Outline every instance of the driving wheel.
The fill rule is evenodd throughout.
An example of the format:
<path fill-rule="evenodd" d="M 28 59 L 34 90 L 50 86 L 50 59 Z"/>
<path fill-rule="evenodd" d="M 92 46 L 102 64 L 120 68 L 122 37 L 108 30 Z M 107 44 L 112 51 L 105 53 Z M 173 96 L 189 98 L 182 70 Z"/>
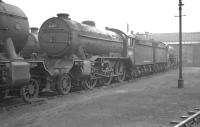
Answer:
<path fill-rule="evenodd" d="M 64 95 L 69 93 L 71 88 L 71 77 L 67 74 L 63 74 L 58 80 L 57 84 L 56 88 L 57 86 L 57 90 L 59 94 Z"/>
<path fill-rule="evenodd" d="M 39 89 L 39 85 L 37 81 L 38 80 L 32 79 L 31 78 L 28 84 L 29 85 L 25 85 L 21 87 L 20 94 L 23 100 L 28 103 L 31 103 L 33 100 L 34 99 L 38 97 Z"/>

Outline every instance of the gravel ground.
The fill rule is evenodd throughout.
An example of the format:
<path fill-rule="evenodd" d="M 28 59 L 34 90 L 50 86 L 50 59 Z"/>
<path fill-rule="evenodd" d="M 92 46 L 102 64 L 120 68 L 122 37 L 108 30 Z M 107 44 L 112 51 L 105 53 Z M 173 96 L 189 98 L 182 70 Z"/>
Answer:
<path fill-rule="evenodd" d="M 0 112 L 0 127 L 166 127 L 170 126 L 169 122 L 176 119 L 187 111 L 198 105 L 200 106 L 200 68 L 194 68 L 188 67 L 183 69 L 184 84 L 184 88 L 180 89 L 177 88 L 178 76 L 178 70 L 175 70 L 142 78 L 141 79 L 120 84 L 115 84 L 114 86 L 78 93 L 73 93 L 56 99 L 48 100 L 46 104 L 34 106 L 29 105 L 6 112 Z"/>

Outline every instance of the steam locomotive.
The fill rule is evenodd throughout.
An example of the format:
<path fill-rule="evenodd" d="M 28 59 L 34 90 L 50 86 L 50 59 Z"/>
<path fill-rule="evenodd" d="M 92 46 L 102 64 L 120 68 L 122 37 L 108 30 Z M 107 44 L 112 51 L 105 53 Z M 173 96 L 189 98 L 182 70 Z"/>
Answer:
<path fill-rule="evenodd" d="M 127 35 L 123 32 L 117 29 L 111 28 L 106 28 L 106 30 L 101 30 L 96 28 L 94 22 L 90 21 L 84 21 L 83 23 L 79 23 L 70 19 L 68 14 L 61 13 L 56 15 L 58 17 L 53 17 L 45 21 L 40 28 L 38 38 L 40 47 L 45 53 L 44 59 L 46 72 L 48 72 L 45 77 L 41 78 L 42 75 L 37 78 L 40 82 L 48 80 L 53 90 L 57 90 L 61 94 L 66 94 L 70 92 L 71 87 L 77 86 L 81 86 L 87 89 L 91 89 L 95 87 L 99 83 L 103 84 L 108 85 L 112 83 L 112 81 L 117 81 L 121 82 L 128 78 L 134 78 L 151 73 L 156 72 L 163 71 L 167 69 L 169 65 L 169 56 L 168 47 L 163 43 L 152 40 L 140 39 L 135 36 L 131 35 Z M 38 70 L 37 72 L 42 73 Z M 36 78 L 38 75 L 36 73 Z"/>
<path fill-rule="evenodd" d="M 33 79 L 30 70 L 32 70 L 32 68 L 36 67 L 40 64 L 43 64 L 43 61 L 29 61 L 25 60 L 20 56 L 18 54 L 23 48 L 27 41 L 27 40 L 29 33 L 29 25 L 28 20 L 26 16 L 22 10 L 15 6 L 5 3 L 2 1 L 0 1 L 0 98 L 3 98 L 8 95 L 14 95 L 21 96 L 22 97 L 24 101 L 29 102 L 36 97 L 37 97 L 39 88 L 39 84 L 38 84 L 37 80 Z"/>

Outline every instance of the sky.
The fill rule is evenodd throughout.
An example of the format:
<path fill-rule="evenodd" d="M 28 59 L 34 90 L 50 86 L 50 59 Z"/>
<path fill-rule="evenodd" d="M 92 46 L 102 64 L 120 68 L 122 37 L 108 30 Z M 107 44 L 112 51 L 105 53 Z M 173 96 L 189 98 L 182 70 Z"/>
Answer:
<path fill-rule="evenodd" d="M 127 31 L 127 22 L 129 25 L 129 31 L 132 31 L 142 33 L 146 32 L 155 33 L 162 33 L 179 32 L 179 18 L 175 17 L 179 15 L 178 8 L 178 4 L 179 0 L 3 0 L 4 2 L 20 7 L 25 13 L 29 19 L 30 27 L 36 27 L 40 28 L 43 22 L 49 18 L 55 17 L 57 13 L 66 13 L 70 14 L 70 18 L 75 21 L 80 22 L 86 20 L 90 20 L 95 21 L 97 27 L 103 29 L 106 27 L 111 27 L 119 29 L 125 32 Z M 183 16 L 183 21 L 182 32 L 195 32 L 200 31 L 200 18 L 199 14 L 200 10 L 200 0 L 182 0 L 184 5 L 182 14 L 187 16 Z"/>

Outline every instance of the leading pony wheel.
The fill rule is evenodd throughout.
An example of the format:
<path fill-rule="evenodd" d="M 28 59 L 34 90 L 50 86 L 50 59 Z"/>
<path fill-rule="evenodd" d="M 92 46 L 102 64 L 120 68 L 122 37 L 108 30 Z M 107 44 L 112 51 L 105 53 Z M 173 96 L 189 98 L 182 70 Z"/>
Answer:
<path fill-rule="evenodd" d="M 64 95 L 68 94 L 70 92 L 71 88 L 71 77 L 67 74 L 63 74 L 58 80 L 56 87 L 59 94 Z"/>
<path fill-rule="evenodd" d="M 20 90 L 20 94 L 22 98 L 25 102 L 30 103 L 36 98 L 38 97 L 39 89 L 39 85 L 37 81 L 38 80 L 32 79 L 31 78 L 28 84 L 29 85 L 26 85 L 22 86 Z"/>

